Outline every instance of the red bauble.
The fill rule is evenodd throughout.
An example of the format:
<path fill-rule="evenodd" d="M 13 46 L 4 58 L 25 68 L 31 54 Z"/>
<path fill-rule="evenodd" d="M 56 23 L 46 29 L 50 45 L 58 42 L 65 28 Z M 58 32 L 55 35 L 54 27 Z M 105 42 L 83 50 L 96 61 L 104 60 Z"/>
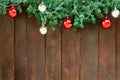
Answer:
<path fill-rule="evenodd" d="M 15 6 L 13 4 L 9 9 L 8 11 L 8 15 L 12 18 L 16 17 L 17 15 L 17 10 Z"/>
<path fill-rule="evenodd" d="M 102 28 L 107 29 L 111 27 L 112 23 L 110 19 L 106 16 L 103 20 L 102 23 Z"/>
<path fill-rule="evenodd" d="M 73 24 L 73 22 L 71 18 L 67 17 L 66 19 L 65 17 L 63 24 L 64 28 L 68 29 L 72 28 Z"/>

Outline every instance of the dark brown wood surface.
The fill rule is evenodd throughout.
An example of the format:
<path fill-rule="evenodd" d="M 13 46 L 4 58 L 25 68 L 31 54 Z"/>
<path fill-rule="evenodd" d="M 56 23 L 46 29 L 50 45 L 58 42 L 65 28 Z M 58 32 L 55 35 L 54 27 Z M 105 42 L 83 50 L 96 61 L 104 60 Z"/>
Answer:
<path fill-rule="evenodd" d="M 106 30 L 102 28 L 101 29 L 101 24 L 99 20 L 95 25 L 90 24 L 86 24 L 84 29 L 79 29 L 79 30 L 75 32 L 70 29 L 70 30 L 65 29 L 58 25 L 56 31 L 51 31 L 49 25 L 45 25 L 48 27 L 48 31 L 47 35 L 41 35 L 39 31 L 40 26 L 41 28 L 41 23 L 37 23 L 37 21 L 33 15 L 30 19 L 24 9 L 23 13 L 18 15 L 15 19 L 12 19 L 7 16 L 8 15 L 4 16 L 0 15 L 0 80 L 120 80 L 120 19 L 116 19 L 112 18 L 111 19 L 113 23 L 111 28 Z"/>
<path fill-rule="evenodd" d="M 62 34 L 62 80 L 79 80 L 79 73 L 80 65 L 79 67 L 80 62 L 79 64 L 80 61 L 80 57 L 79 59 L 80 53 L 80 32 L 75 32 L 71 30 L 67 30 L 63 29 Z"/>
<path fill-rule="evenodd" d="M 116 38 L 115 32 L 116 33 L 115 31 L 117 30 L 115 30 L 116 28 L 114 19 L 112 20 L 113 24 L 111 28 L 106 30 L 102 28 L 100 28 L 99 35 L 99 57 L 98 55 L 99 59 L 99 80 L 116 80 L 115 70 L 116 66 L 116 61 L 115 63 L 116 59 L 115 61 L 116 57 L 115 59 L 116 52 L 115 54 L 116 50 L 115 52 L 116 48 L 115 44 Z"/>
<path fill-rule="evenodd" d="M 15 80 L 27 80 L 27 33 L 26 35 L 27 31 L 27 23 L 26 25 L 27 21 L 27 17 L 26 19 L 27 15 L 25 11 L 23 11 L 23 14 L 18 15 L 15 19 L 15 62 L 14 60 L 15 64 L 14 67 L 15 65 L 15 75 L 14 73 L 15 77 Z"/>
<path fill-rule="evenodd" d="M 46 49 L 45 47 L 46 51 L 46 54 L 45 52 L 46 58 L 46 80 L 61 80 L 61 30 L 59 27 L 55 30 L 57 31 L 51 31 L 49 27 L 48 30 L 48 34 L 46 36 Z"/>
<path fill-rule="evenodd" d="M 41 35 L 40 35 L 39 31 L 40 23 L 39 25 L 34 17 L 30 18 L 29 17 L 27 24 L 28 22 L 27 29 L 27 33 L 28 47 L 27 46 L 28 50 L 28 54 L 27 52 L 28 58 L 28 80 L 45 80 L 45 37 Z"/>
<path fill-rule="evenodd" d="M 116 22 L 116 26 L 117 24 L 116 29 L 116 80 L 120 80 L 120 20 L 119 18 Z"/>
<path fill-rule="evenodd" d="M 98 26 L 97 24 L 95 25 L 88 24 L 86 28 L 81 30 L 81 36 L 82 34 L 81 39 L 81 66 L 80 71 L 81 69 L 80 76 L 80 80 L 91 80 L 89 79 L 93 80 L 97 80 L 98 63 Z"/>
<path fill-rule="evenodd" d="M 3 62 L 3 51 L 4 47 L 2 46 L 3 44 L 4 39 L 4 35 L 2 35 L 4 32 L 4 28 L 3 24 L 4 26 L 3 22 L 2 22 L 4 17 L 1 15 L 0 16 L 0 25 L 1 23 L 0 28 L 0 36 L 1 34 L 0 42 L 0 46 L 1 44 L 0 49 L 0 80 L 2 80 L 2 73 L 3 75 L 2 71 L 4 70 L 2 70 Z"/>
<path fill-rule="evenodd" d="M 1 57 L 0 61 L 1 60 L 0 62 L 1 64 L 0 63 L 1 67 L 0 71 L 1 69 L 0 74 L 1 74 L 0 77 L 1 80 L 14 80 L 14 23 L 13 19 L 12 19 L 7 16 L 2 17 L 0 18 L 1 20 L 1 24 L 3 25 L 0 25 L 0 30 L 1 28 L 0 32 L 1 30 L 0 35 L 1 35 L 0 42 L 0 49 L 1 47 L 0 52 L 0 57 L 1 55 L 0 59 Z"/>

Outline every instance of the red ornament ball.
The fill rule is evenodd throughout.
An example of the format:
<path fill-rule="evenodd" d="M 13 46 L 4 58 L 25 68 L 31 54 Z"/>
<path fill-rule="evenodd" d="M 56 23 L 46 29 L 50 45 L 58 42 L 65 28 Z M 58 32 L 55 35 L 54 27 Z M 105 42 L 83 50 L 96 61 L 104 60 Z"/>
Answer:
<path fill-rule="evenodd" d="M 102 28 L 107 29 L 111 27 L 112 23 L 110 19 L 106 16 L 103 20 L 102 23 Z"/>
<path fill-rule="evenodd" d="M 17 15 L 17 10 L 15 6 L 13 4 L 9 9 L 8 11 L 8 15 L 12 18 L 16 17 Z"/>
<path fill-rule="evenodd" d="M 72 28 L 73 24 L 73 22 L 71 18 L 67 17 L 66 19 L 65 17 L 63 24 L 64 28 L 68 29 Z"/>

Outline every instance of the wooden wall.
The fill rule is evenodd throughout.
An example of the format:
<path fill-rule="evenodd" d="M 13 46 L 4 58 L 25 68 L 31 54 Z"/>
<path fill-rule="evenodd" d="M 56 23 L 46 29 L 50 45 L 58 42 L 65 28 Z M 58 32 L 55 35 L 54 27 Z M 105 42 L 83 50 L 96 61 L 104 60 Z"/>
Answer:
<path fill-rule="evenodd" d="M 114 20 L 116 19 L 112 19 L 113 23 L 112 28 L 107 30 L 102 29 L 100 25 L 100 21 L 96 24 L 95 25 L 89 24 L 86 25 L 86 28 L 78 30 L 77 32 L 71 31 L 73 30 L 68 30 L 61 28 L 58 25 L 56 31 L 51 31 L 49 28 L 47 35 L 43 36 L 39 32 L 40 23 L 39 25 L 34 17 L 30 18 L 27 17 L 27 13 L 24 11 L 23 13 L 18 15 L 15 19 L 12 19 L 7 16 L 0 16 L 0 80 L 120 80 L 120 26 L 120 19 Z"/>

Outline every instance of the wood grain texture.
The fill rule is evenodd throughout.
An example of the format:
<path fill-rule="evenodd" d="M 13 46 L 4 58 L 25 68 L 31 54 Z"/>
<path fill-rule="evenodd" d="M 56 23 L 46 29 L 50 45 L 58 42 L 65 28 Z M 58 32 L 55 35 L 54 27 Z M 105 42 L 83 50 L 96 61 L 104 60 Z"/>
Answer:
<path fill-rule="evenodd" d="M 28 80 L 27 77 L 27 33 L 26 35 L 27 31 L 26 33 L 27 29 L 27 23 L 26 25 L 27 21 L 27 15 L 25 11 L 24 9 L 23 14 L 18 15 L 15 19 L 15 26 L 14 24 L 15 28 L 15 66 L 14 64 L 15 68 L 15 80 Z"/>
<path fill-rule="evenodd" d="M 80 33 L 79 32 L 75 32 L 71 30 L 63 29 L 62 34 L 62 80 L 79 80 L 79 63 L 80 49 Z"/>
<path fill-rule="evenodd" d="M 81 38 L 81 60 L 80 75 L 80 80 L 97 80 L 98 63 L 98 28 L 97 24 L 95 25 L 88 24 L 86 28 L 82 29 L 81 33 L 82 37 Z"/>
<path fill-rule="evenodd" d="M 39 29 L 41 25 L 37 23 L 36 19 L 33 17 L 31 18 L 29 18 L 27 23 L 28 23 L 27 25 L 28 29 L 27 27 L 28 33 L 27 32 L 28 40 L 28 80 L 45 80 L 45 41 L 44 36 L 43 36 L 39 33 Z"/>
<path fill-rule="evenodd" d="M 4 48 L 3 46 L 4 42 L 3 44 L 4 40 L 4 37 L 6 36 L 3 35 L 5 31 L 4 32 L 4 28 L 3 24 L 4 26 L 3 22 L 4 18 L 1 14 L 0 17 L 0 36 L 1 34 L 0 43 L 0 80 L 2 80 L 2 76 L 3 68 L 2 70 L 3 62 L 3 54 Z"/>
<path fill-rule="evenodd" d="M 117 62 L 116 68 L 116 72 L 117 74 L 116 75 L 117 79 L 115 80 L 120 80 L 120 19 L 118 19 L 116 25 L 116 30 L 117 28 L 116 32 L 117 34 L 116 35 L 117 39 L 116 42 L 117 40 L 116 45 L 117 46 L 116 49 L 117 50 L 116 57 L 116 64 Z"/>
<path fill-rule="evenodd" d="M 57 27 L 56 31 L 51 31 L 48 26 L 48 32 L 46 36 L 46 80 L 61 80 L 61 29 Z"/>
<path fill-rule="evenodd" d="M 2 80 L 14 80 L 14 24 L 13 26 L 14 22 L 13 19 L 9 18 L 8 16 L 4 16 L 3 21 L 2 19 L 3 25 L 2 27 L 4 27 L 3 30 L 4 32 L 0 35 L 3 35 L 3 43 L 2 41 L 1 45 L 3 48 L 2 52 L 0 52 L 1 53 L 3 54 L 2 60 L 3 58 L 2 67 Z"/>
<path fill-rule="evenodd" d="M 23 13 L 18 15 L 15 19 L 12 19 L 7 16 L 0 15 L 0 80 L 120 80 L 120 19 L 114 20 L 116 19 L 111 18 L 112 22 L 112 27 L 109 29 L 104 30 L 106 29 L 101 28 L 100 23 L 99 21 L 96 25 L 87 24 L 85 28 L 80 30 L 77 32 L 72 31 L 72 29 L 68 30 L 62 28 L 58 25 L 56 31 L 51 31 L 49 26 L 47 25 L 48 29 L 48 33 L 45 35 L 40 34 L 39 29 L 42 25 L 38 23 L 34 16 L 30 18 L 27 18 L 27 14 L 25 10 L 23 10 Z"/>
<path fill-rule="evenodd" d="M 115 62 L 116 64 L 115 59 L 115 47 L 116 49 L 115 43 L 116 39 L 115 41 L 115 23 L 116 22 L 112 21 L 113 23 L 111 28 L 109 29 L 105 29 L 107 30 L 100 28 L 100 31 L 99 36 L 100 34 L 99 39 L 99 80 L 116 80 L 115 73 L 115 69 L 116 67 L 115 64 L 116 66 Z M 114 20 L 113 18 L 112 20 Z"/>

